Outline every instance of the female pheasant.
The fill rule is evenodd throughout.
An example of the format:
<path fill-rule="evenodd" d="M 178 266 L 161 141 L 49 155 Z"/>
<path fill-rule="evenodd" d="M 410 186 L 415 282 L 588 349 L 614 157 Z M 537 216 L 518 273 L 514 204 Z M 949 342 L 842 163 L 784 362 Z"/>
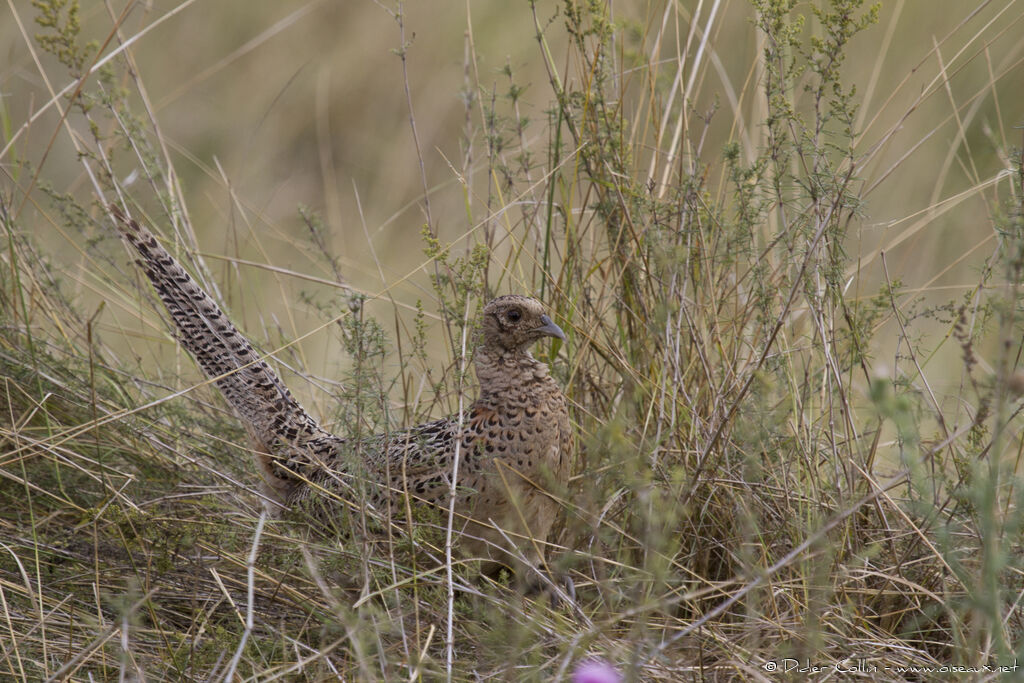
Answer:
<path fill-rule="evenodd" d="M 309 496 L 315 489 L 343 495 L 365 476 L 367 504 L 381 511 L 405 508 L 405 495 L 412 505 L 448 506 L 457 448 L 459 452 L 456 509 L 463 552 L 485 560 L 484 571 L 490 573 L 502 565 L 516 566 L 515 557 L 524 557 L 537 568 L 544 562 L 545 546 L 559 506 L 551 494 L 567 484 L 572 441 L 566 399 L 545 364 L 533 358 L 528 349 L 544 336 L 566 339 L 564 332 L 547 316 L 537 299 L 516 295 L 501 296 L 484 305 L 480 343 L 473 356 L 480 394 L 466 412 L 396 432 L 379 434 L 356 444 L 326 431 L 293 397 L 287 387 L 207 294 L 147 230 L 114 206 L 110 207 L 121 234 L 141 258 L 139 262 L 177 326 L 179 340 L 218 387 L 243 422 L 254 443 L 265 492 L 286 507 Z M 351 453 L 359 453 L 360 461 L 354 464 Z"/>

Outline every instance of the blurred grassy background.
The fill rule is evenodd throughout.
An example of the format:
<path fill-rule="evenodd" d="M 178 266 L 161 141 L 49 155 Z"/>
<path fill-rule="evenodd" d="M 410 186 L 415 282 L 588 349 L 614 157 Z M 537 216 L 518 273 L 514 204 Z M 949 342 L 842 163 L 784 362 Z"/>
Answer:
<path fill-rule="evenodd" d="M 398 54 L 402 40 L 393 4 L 366 2 L 265 2 L 223 3 L 166 1 L 136 4 L 122 29 L 125 36 L 163 20 L 132 47 L 139 73 L 180 175 L 202 250 L 332 279 L 329 267 L 311 251 L 295 207 L 305 204 L 323 216 L 346 280 L 373 294 L 387 289 L 407 304 L 429 296 L 419 234 L 426 220 L 417 149 L 412 137 L 406 84 L 414 111 L 434 227 L 444 242 L 458 242 L 484 213 L 487 185 L 479 142 L 467 145 L 482 126 L 479 107 L 466 103 L 478 84 L 500 96 L 507 91 L 506 63 L 525 92 L 521 112 L 535 121 L 526 134 L 539 149 L 549 128 L 543 124 L 552 102 L 528 4 L 407 2 L 403 7 L 408 79 Z M 883 278 L 876 250 L 886 249 L 890 277 L 934 304 L 961 296 L 976 282 L 976 270 L 993 248 L 993 233 L 984 220 L 1002 192 L 993 178 L 1007 166 L 999 151 L 1020 140 L 1024 43 L 1019 39 L 1024 13 L 1019 2 L 944 4 L 914 0 L 882 3 L 879 24 L 852 43 L 843 78 L 863 99 L 858 153 L 874 153 L 863 173 L 866 206 L 846 248 L 864 258 L 860 292 L 871 296 Z M 614 3 L 613 14 L 632 36 L 649 35 L 668 20 L 667 37 L 649 57 L 665 87 L 675 74 L 676 55 L 686 51 L 687 16 L 699 11 L 699 26 L 715 11 L 708 43 L 711 55 L 697 75 L 691 104 L 697 112 L 720 107 L 702 156 L 714 166 L 723 143 L 734 137 L 746 141 L 745 154 L 763 142 L 758 114 L 764 107 L 757 84 L 760 47 L 747 2 L 688 2 L 669 15 L 662 3 Z M 13 3 L 0 27 L 2 105 L 10 136 L 51 98 L 18 23 L 31 38 L 37 31 L 29 3 Z M 311 325 L 295 293 L 308 284 L 214 259 L 210 263 L 238 315 L 275 314 L 295 337 Z M 35 167 L 45 155 L 44 175 L 59 191 L 82 188 L 82 169 L 64 133 L 53 136 L 59 112 L 51 106 L 14 143 L 5 182 L 11 182 L 14 157 Z M 88 310 L 106 295 L 93 265 L 83 258 L 77 239 L 41 227 L 38 238 L 60 258 Z M 103 41 L 117 9 L 97 1 L 82 5 L 83 36 Z M 566 49 L 554 2 L 537 4 L 557 64 Z M 54 86 L 69 82 L 62 69 L 43 54 L 41 68 Z M 622 97 L 627 101 L 651 85 L 627 73 Z M 324 340 L 309 339 L 307 352 L 324 359 Z M 624 38 L 621 49 L 628 54 L 638 43 Z M 23 190 L 30 176 L 22 173 L 14 183 Z M 60 223 L 50 214 L 39 225 Z M 468 60 L 470 40 L 476 57 Z"/>

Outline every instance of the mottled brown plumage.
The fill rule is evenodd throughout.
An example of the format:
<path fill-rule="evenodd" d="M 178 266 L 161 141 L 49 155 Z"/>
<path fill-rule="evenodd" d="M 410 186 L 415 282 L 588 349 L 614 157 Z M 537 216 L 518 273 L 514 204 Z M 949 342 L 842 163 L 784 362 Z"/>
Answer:
<path fill-rule="evenodd" d="M 484 306 L 480 342 L 473 358 L 481 393 L 459 420 L 458 415 L 370 438 L 354 444 L 323 429 L 292 396 L 288 389 L 213 301 L 146 229 L 112 206 L 122 235 L 141 257 L 140 263 L 177 326 L 179 339 L 241 417 L 259 452 L 257 459 L 268 493 L 286 507 L 306 497 L 317 488 L 344 494 L 361 475 L 367 477 L 367 502 L 378 510 L 404 509 L 406 492 L 412 503 L 447 506 L 456 448 L 460 451 L 456 507 L 464 552 L 490 560 L 488 568 L 509 563 L 514 553 L 522 553 L 532 564 L 540 564 L 558 506 L 548 492 L 561 488 L 567 482 L 572 442 L 566 400 L 545 365 L 532 357 L 528 347 L 545 336 L 566 337 L 534 298 L 514 295 L 498 297 Z M 510 554 L 506 538 L 512 539 L 517 548 Z M 351 461 L 351 453 L 359 454 L 358 464 Z"/>

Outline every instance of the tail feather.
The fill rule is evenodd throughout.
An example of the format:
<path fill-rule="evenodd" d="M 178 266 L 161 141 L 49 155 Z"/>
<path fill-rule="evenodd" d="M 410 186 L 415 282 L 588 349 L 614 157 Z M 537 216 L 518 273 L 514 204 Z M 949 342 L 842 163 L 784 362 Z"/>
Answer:
<path fill-rule="evenodd" d="M 268 453 L 287 454 L 292 459 L 307 445 L 319 451 L 324 442 L 338 439 L 323 429 L 294 398 L 289 390 L 216 304 L 148 230 L 129 218 L 117 206 L 111 206 L 121 234 L 141 257 L 140 263 L 178 328 L 178 339 L 196 360 L 207 376 L 213 379 L 229 403 L 244 421 L 252 434 Z"/>

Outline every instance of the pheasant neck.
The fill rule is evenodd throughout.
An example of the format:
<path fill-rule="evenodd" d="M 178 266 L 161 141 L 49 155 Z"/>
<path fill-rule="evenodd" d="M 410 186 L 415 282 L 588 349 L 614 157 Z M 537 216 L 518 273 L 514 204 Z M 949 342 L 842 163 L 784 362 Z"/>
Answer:
<path fill-rule="evenodd" d="M 512 394 L 528 391 L 537 383 L 549 379 L 549 374 L 547 365 L 537 360 L 525 349 L 504 350 L 484 346 L 477 350 L 474 360 L 477 378 L 479 382 L 481 398 Z"/>

